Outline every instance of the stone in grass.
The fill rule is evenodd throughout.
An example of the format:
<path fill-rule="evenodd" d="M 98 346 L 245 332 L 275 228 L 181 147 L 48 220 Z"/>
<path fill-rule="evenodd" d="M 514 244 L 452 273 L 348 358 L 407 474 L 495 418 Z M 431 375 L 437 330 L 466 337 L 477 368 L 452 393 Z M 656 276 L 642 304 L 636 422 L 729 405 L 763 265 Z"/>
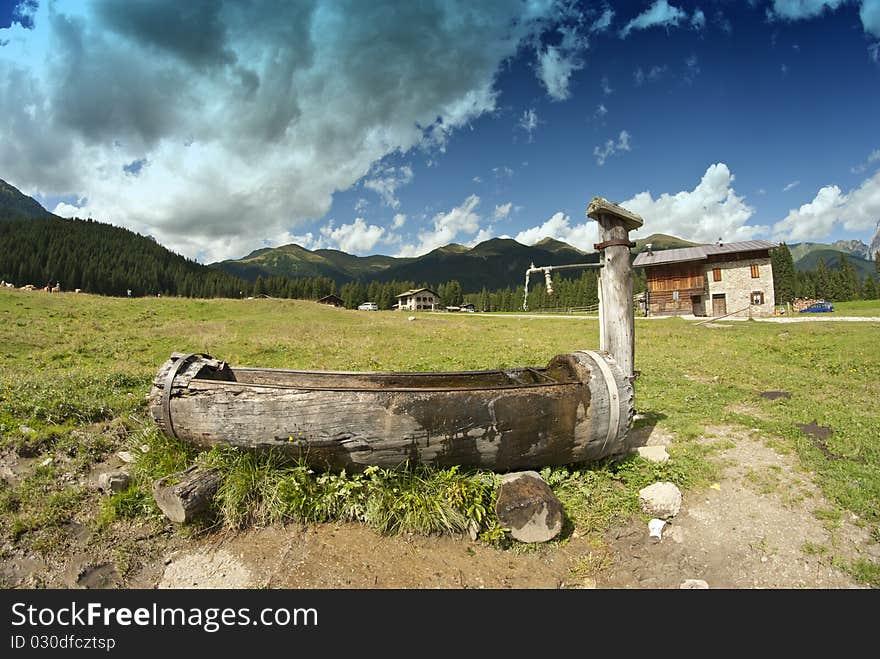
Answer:
<path fill-rule="evenodd" d="M 638 455 L 644 459 L 654 463 L 662 463 L 667 461 L 670 457 L 664 446 L 656 445 L 658 446 L 651 445 L 649 446 L 642 446 L 637 448 Z"/>
<path fill-rule="evenodd" d="M 131 483 L 131 477 L 126 473 L 122 471 L 114 471 L 110 472 L 105 472 L 100 474 L 97 480 L 98 488 L 104 493 L 109 495 L 115 493 L 121 492 L 127 489 Z"/>
<path fill-rule="evenodd" d="M 639 491 L 639 501 L 643 511 L 657 518 L 666 519 L 673 517 L 679 513 L 682 497 L 680 490 L 671 482 L 659 482 L 651 485 Z"/>
<path fill-rule="evenodd" d="M 681 589 L 709 589 L 709 585 L 706 581 L 698 579 L 687 579 L 678 587 Z"/>
<path fill-rule="evenodd" d="M 518 541 L 527 543 L 544 542 L 552 539 L 558 535 L 563 526 L 563 512 L 561 503 L 538 473 L 533 471 L 506 473 L 498 490 L 495 508 L 496 513 L 502 525 L 511 529 L 511 536 Z"/>

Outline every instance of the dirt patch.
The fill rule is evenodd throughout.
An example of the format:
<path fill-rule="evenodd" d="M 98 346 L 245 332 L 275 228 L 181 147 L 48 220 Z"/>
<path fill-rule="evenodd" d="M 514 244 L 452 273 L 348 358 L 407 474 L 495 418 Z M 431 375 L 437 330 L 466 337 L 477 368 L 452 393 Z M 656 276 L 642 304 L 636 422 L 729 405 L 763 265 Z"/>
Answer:
<path fill-rule="evenodd" d="M 503 551 L 473 542 L 465 537 L 381 536 L 361 525 L 343 524 L 325 524 L 306 527 L 291 525 L 249 530 L 217 541 L 205 541 L 173 557 L 160 581 L 159 588 L 230 587 L 269 588 L 355 588 L 382 589 L 386 588 L 421 589 L 519 588 L 538 589 L 585 585 L 570 578 L 570 568 L 589 547 L 583 538 L 573 538 L 566 543 L 524 551 Z"/>
<path fill-rule="evenodd" d="M 765 391 L 760 393 L 761 397 L 770 400 L 775 400 L 780 398 L 789 399 L 791 398 L 791 393 L 783 391 L 777 391 Z"/>
<path fill-rule="evenodd" d="M 678 588 L 686 579 L 704 579 L 713 588 L 853 588 L 862 587 L 850 575 L 832 565 L 832 555 L 847 562 L 862 556 L 880 559 L 880 546 L 871 542 L 868 531 L 857 526 L 851 516 L 834 525 L 824 525 L 813 513 L 829 506 L 810 479 L 797 470 L 794 458 L 780 454 L 746 432 L 717 427 L 713 433 L 718 438 L 731 440 L 734 446 L 724 452 L 725 475 L 715 486 L 704 491 L 686 492 L 681 512 L 665 527 L 660 542 L 649 537 L 647 526 L 641 522 L 635 522 L 608 535 L 608 544 L 615 561 L 597 581 L 600 588 Z"/>
<path fill-rule="evenodd" d="M 645 520 L 636 520 L 607 534 L 601 542 L 573 534 L 558 542 L 500 550 L 463 537 L 381 536 L 366 526 L 351 524 L 291 525 L 249 529 L 243 532 L 187 536 L 151 522 L 116 523 L 112 537 L 93 537 L 84 518 L 66 523 L 62 551 L 47 557 L 16 555 L 13 545 L 6 545 L 0 567 L 3 587 L 121 588 L 281 588 L 526 589 L 598 587 L 607 588 L 678 588 L 686 579 L 703 579 L 713 588 L 852 588 L 861 586 L 838 566 L 862 558 L 880 562 L 880 547 L 850 513 L 828 514 L 834 507 L 827 502 L 793 455 L 784 455 L 747 429 L 715 427 L 707 428 L 705 442 L 725 441 L 728 446 L 717 458 L 724 468 L 718 483 L 702 491 L 685 491 L 681 512 L 664 528 L 660 542 L 650 537 Z M 674 462 L 676 438 L 650 422 L 633 431 L 632 444 L 669 446 Z M 14 474 L 22 465 L 13 461 L 6 469 Z"/>

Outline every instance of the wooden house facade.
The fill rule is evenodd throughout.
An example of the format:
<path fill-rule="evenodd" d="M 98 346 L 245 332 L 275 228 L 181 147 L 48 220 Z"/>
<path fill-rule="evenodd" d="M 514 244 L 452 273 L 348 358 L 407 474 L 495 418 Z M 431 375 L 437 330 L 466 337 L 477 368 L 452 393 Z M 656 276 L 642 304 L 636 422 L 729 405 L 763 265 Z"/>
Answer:
<path fill-rule="evenodd" d="M 653 252 L 649 250 L 639 254 L 633 263 L 634 267 L 645 267 L 647 286 L 646 304 L 649 315 L 668 315 L 723 316 L 728 314 L 745 317 L 774 315 L 775 302 L 770 251 L 778 244 L 766 241 L 746 241 L 735 243 L 707 245 Z"/>

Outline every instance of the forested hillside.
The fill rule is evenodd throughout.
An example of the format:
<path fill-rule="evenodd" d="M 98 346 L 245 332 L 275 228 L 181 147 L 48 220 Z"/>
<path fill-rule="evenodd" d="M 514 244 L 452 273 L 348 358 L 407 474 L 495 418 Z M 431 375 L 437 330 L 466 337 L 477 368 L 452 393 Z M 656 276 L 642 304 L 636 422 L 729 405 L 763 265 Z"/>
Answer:
<path fill-rule="evenodd" d="M 67 220 L 52 216 L 47 218 L 35 218 L 0 222 L 0 278 L 19 287 L 28 284 L 42 287 L 50 280 L 58 281 L 64 290 L 80 289 L 92 293 L 123 296 L 130 290 L 132 295 L 178 295 L 194 297 L 236 297 L 249 291 L 252 284 L 216 269 L 209 268 L 170 251 L 153 240 L 126 229 L 90 220 L 73 219 Z"/>

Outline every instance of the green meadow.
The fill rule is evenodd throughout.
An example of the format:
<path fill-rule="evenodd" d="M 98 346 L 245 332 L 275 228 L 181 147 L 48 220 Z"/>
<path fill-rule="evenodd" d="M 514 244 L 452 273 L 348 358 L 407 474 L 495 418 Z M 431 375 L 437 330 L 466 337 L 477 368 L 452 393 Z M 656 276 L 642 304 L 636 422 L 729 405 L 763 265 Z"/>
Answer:
<path fill-rule="evenodd" d="M 295 300 L 196 300 L 177 298 L 112 298 L 64 293 L 0 291 L 0 441 L 5 463 L 17 465 L 16 478 L 4 478 L 0 491 L 0 529 L 3 558 L 32 551 L 47 556 L 66 551 L 64 526 L 72 520 L 89 525 L 94 543 L 113 544 L 122 525 L 135 523 L 168 528 L 149 497 L 150 480 L 182 468 L 196 458 L 223 469 L 227 477 L 214 510 L 199 532 L 263 522 L 353 520 L 368 524 L 381 533 L 478 531 L 484 542 L 510 547 L 493 513 L 494 473 L 423 469 L 400 473 L 375 470 L 365 474 L 316 474 L 300 465 L 218 449 L 201 455 L 158 434 L 149 420 L 144 400 L 155 372 L 173 351 L 202 352 L 238 365 L 330 370 L 439 371 L 545 365 L 553 355 L 599 346 L 596 318 L 543 318 L 421 313 L 411 322 L 406 313 L 348 311 Z M 638 514 L 637 490 L 657 480 L 671 480 L 684 489 L 705 487 L 718 476 L 713 429 L 725 425 L 758 432 L 775 449 L 793 454 L 835 507 L 833 514 L 852 513 L 880 539 L 880 322 L 772 323 L 741 321 L 710 328 L 675 318 L 636 320 L 636 397 L 637 425 L 653 425 L 676 436 L 670 463 L 657 465 L 635 458 L 544 470 L 543 474 L 563 502 L 569 520 L 565 534 L 600 535 L 612 525 Z M 131 488 L 105 498 L 84 484 L 94 467 L 121 449 L 137 453 Z M 803 433 L 797 425 L 815 422 L 834 431 L 824 442 Z M 852 570 L 865 582 L 880 586 L 879 566 L 861 564 Z M 874 311 L 851 302 L 847 315 L 872 315 Z M 769 400 L 760 395 L 767 391 L 787 391 L 792 397 Z"/>

